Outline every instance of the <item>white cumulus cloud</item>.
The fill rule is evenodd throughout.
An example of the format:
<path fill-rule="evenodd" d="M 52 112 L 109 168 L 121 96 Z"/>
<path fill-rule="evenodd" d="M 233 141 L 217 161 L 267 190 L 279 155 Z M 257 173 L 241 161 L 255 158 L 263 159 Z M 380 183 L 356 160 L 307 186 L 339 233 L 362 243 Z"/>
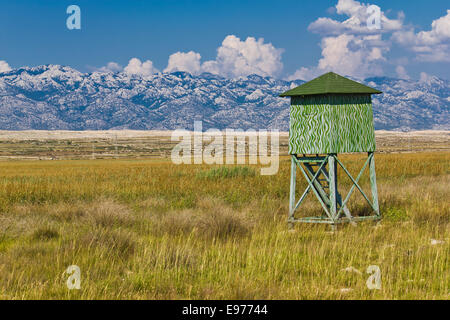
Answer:
<path fill-rule="evenodd" d="M 372 4 L 363 4 L 354 0 L 339 0 L 335 7 L 336 14 L 344 16 L 345 21 L 340 21 L 325 17 L 320 17 L 308 26 L 309 31 L 320 34 L 322 37 L 320 44 L 322 51 L 322 56 L 319 60 L 316 66 L 308 67 L 302 67 L 287 78 L 290 80 L 300 79 L 305 80 L 309 80 L 323 73 L 330 71 L 357 78 L 364 78 L 368 76 L 383 75 L 383 66 L 387 60 L 385 56 L 390 50 L 390 43 L 382 38 L 383 33 L 394 32 L 402 29 L 403 25 L 404 16 L 403 12 L 398 13 L 397 18 L 393 19 L 387 18 L 384 12 L 380 10 L 380 15 L 381 29 L 372 29 L 368 27 L 367 22 L 370 15 L 367 10 Z"/>
<path fill-rule="evenodd" d="M 450 10 L 447 10 L 447 14 L 444 16 L 437 19 L 432 22 L 431 27 L 432 27 L 430 31 L 422 31 L 417 34 L 418 42 L 427 45 L 432 45 L 439 44 L 446 41 L 450 40 Z"/>
<path fill-rule="evenodd" d="M 257 39 L 253 37 L 249 37 L 244 41 L 233 35 L 229 35 L 223 41 L 221 45 L 217 50 L 217 55 L 215 60 L 206 61 L 202 63 L 200 54 L 192 51 L 186 53 L 180 52 L 172 54 L 169 58 L 168 65 L 163 72 L 186 71 L 195 74 L 199 74 L 203 72 L 208 72 L 226 77 L 235 78 L 241 76 L 246 76 L 252 74 L 256 74 L 262 76 L 274 76 L 279 75 L 283 67 L 281 60 L 282 49 L 275 48 L 271 43 L 265 43 L 263 38 Z"/>
<path fill-rule="evenodd" d="M 204 63 L 203 67 L 205 71 L 219 74 L 230 77 L 246 76 L 252 74 L 256 74 L 262 76 L 275 76 L 281 72 L 283 65 L 281 61 L 281 57 L 283 50 L 275 48 L 271 43 L 265 43 L 263 38 L 257 39 L 253 37 L 249 37 L 244 41 L 233 35 L 229 35 L 223 40 L 222 44 L 217 50 L 217 57 L 215 61 L 208 61 Z"/>
<path fill-rule="evenodd" d="M 169 56 L 168 66 L 164 70 L 164 72 L 168 72 L 183 71 L 196 75 L 200 74 L 202 71 L 201 64 L 200 59 L 201 61 L 201 54 L 191 51 L 186 53 L 178 52 L 173 54 Z"/>
<path fill-rule="evenodd" d="M 0 60 L 0 73 L 2 72 L 6 72 L 12 70 L 7 62 L 3 60 Z"/>
<path fill-rule="evenodd" d="M 107 65 L 100 68 L 96 69 L 96 71 L 101 72 L 119 72 L 123 70 L 123 67 L 118 64 L 119 63 L 113 62 L 109 62 Z"/>
<path fill-rule="evenodd" d="M 150 75 L 160 72 L 153 66 L 153 62 L 149 60 L 145 61 L 146 62 L 141 62 L 141 60 L 137 58 L 134 58 L 130 59 L 128 64 L 123 70 L 125 73 L 146 76 Z"/>
<path fill-rule="evenodd" d="M 299 79 L 308 80 L 328 71 L 332 71 L 343 75 L 352 76 L 356 78 L 363 78 L 373 75 L 382 75 L 383 71 L 381 63 L 386 60 L 383 54 L 389 51 L 389 47 L 381 40 L 381 35 L 369 36 L 362 37 L 349 34 L 343 34 L 336 37 L 326 37 L 321 40 L 322 53 L 322 57 L 319 61 L 317 66 L 308 68 L 302 67 L 287 79 L 292 80 Z"/>
<path fill-rule="evenodd" d="M 393 34 L 392 39 L 401 45 L 416 53 L 416 60 L 432 62 L 450 62 L 450 10 L 447 10 L 447 14 L 435 20 L 431 24 L 431 30 L 427 31 L 422 31 L 415 33 L 413 28 L 398 31 Z"/>
<path fill-rule="evenodd" d="M 347 17 L 347 19 L 341 22 L 330 18 L 323 17 L 319 18 L 308 26 L 308 30 L 317 33 L 324 35 L 339 35 L 343 33 L 352 34 L 374 34 L 390 32 L 402 29 L 404 17 L 404 12 L 399 12 L 396 19 L 388 19 L 382 10 L 380 9 L 380 24 L 381 29 L 372 29 L 367 27 L 367 21 L 370 16 L 367 11 L 371 4 L 361 4 L 360 2 L 352 0 L 339 0 L 335 7 L 337 15 L 343 15 Z"/>

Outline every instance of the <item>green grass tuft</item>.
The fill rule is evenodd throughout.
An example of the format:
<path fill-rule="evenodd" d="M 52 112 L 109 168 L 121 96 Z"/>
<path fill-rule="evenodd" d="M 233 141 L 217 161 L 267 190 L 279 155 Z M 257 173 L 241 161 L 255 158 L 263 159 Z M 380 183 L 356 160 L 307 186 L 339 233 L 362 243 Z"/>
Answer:
<path fill-rule="evenodd" d="M 257 174 L 254 169 L 246 166 L 221 166 L 223 167 L 214 168 L 204 171 L 199 171 L 196 176 L 202 179 L 222 179 L 226 178 L 247 177 L 253 177 Z"/>
<path fill-rule="evenodd" d="M 50 227 L 42 227 L 33 232 L 32 237 L 33 239 L 38 240 L 46 241 L 49 240 L 56 239 L 60 236 L 58 232 L 54 229 Z"/>

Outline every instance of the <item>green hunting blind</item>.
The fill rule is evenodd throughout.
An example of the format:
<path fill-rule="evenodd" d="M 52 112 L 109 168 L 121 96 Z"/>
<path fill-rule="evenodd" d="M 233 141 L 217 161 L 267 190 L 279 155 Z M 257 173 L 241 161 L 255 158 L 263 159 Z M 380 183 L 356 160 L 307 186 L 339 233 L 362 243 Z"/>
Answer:
<path fill-rule="evenodd" d="M 377 220 L 381 218 L 378 202 L 374 156 L 375 146 L 375 137 L 371 99 L 371 94 L 378 94 L 382 92 L 336 74 L 330 72 L 279 95 L 283 97 L 291 97 L 289 139 L 289 153 L 291 157 L 291 171 L 289 216 L 288 220 L 290 224 L 295 222 L 326 223 L 331 224 L 333 228 L 338 223 L 359 221 L 368 219 Z M 307 195 L 312 190 L 324 209 L 325 214 L 319 217 L 306 217 L 296 218 L 295 213 Z M 348 170 L 338 158 L 337 153 L 353 153 L 356 152 L 368 152 L 368 157 L 356 179 L 352 177 Z M 353 217 L 346 205 L 355 188 L 360 191 L 373 210 L 374 214 L 367 216 Z M 337 174 L 338 165 L 342 168 L 353 183 L 347 195 L 344 200 L 338 191 Z M 363 173 L 369 164 L 372 200 L 366 195 L 358 183 Z M 298 167 L 309 184 L 301 196 L 296 202 L 296 173 Z"/>

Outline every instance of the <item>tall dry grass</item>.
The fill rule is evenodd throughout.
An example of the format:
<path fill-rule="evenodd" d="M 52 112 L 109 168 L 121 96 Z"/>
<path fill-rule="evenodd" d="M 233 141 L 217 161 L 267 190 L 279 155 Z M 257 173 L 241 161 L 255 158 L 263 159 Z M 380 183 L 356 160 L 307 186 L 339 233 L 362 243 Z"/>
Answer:
<path fill-rule="evenodd" d="M 311 299 L 449 299 L 450 213 L 448 197 L 450 182 L 450 153 L 424 153 L 420 154 L 386 154 L 376 155 L 380 205 L 384 218 L 380 225 L 361 223 L 357 227 L 343 226 L 333 233 L 324 225 L 298 225 L 289 232 L 286 223 L 289 187 L 289 159 L 282 159 L 279 173 L 274 176 L 259 176 L 257 168 L 237 169 L 213 169 L 208 166 L 176 166 L 169 163 L 141 160 L 9 162 L 0 163 L 0 299 Z M 383 284 L 381 290 L 369 290 L 365 285 L 368 275 L 364 272 L 369 265 L 379 265 Z M 74 264 L 81 268 L 81 290 L 67 290 L 65 268 Z M 363 155 L 348 155 L 341 158 L 352 172 L 357 172 L 362 165 Z M 320 215 L 320 206 L 311 196 L 298 214 L 303 215 Z M 355 194 L 348 205 L 352 212 L 363 214 L 368 210 L 363 198 Z M 340 175 L 340 192 L 345 195 L 351 185 L 344 175 Z M 361 181 L 361 187 L 370 192 L 369 179 L 366 175 Z M 350 266 L 362 273 L 342 271 Z M 307 184 L 299 178 L 299 190 Z"/>

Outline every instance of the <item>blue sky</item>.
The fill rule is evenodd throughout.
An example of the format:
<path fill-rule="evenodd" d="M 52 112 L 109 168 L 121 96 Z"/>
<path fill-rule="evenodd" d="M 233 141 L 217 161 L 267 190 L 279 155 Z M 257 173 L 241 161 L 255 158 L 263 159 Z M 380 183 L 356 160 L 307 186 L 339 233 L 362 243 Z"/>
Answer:
<path fill-rule="evenodd" d="M 208 71 L 230 77 L 254 73 L 282 78 L 310 78 L 329 70 L 359 78 L 382 75 L 418 79 L 424 73 L 448 79 L 450 63 L 450 23 L 449 2 L 442 0 L 420 1 L 383 1 L 379 0 L 363 1 L 348 0 L 278 1 L 255 0 L 191 1 L 180 0 L 150 1 L 74 1 L 56 0 L 26 1 L 1 1 L 0 18 L 0 68 L 56 64 L 68 65 L 82 71 L 106 70 L 148 73 L 181 70 L 197 73 Z M 382 12 L 381 29 L 374 32 L 367 32 L 364 14 L 369 4 L 380 6 Z M 68 30 L 66 26 L 66 7 L 76 3 L 81 9 L 81 30 Z M 349 29 L 343 21 L 357 18 L 362 22 Z"/>

